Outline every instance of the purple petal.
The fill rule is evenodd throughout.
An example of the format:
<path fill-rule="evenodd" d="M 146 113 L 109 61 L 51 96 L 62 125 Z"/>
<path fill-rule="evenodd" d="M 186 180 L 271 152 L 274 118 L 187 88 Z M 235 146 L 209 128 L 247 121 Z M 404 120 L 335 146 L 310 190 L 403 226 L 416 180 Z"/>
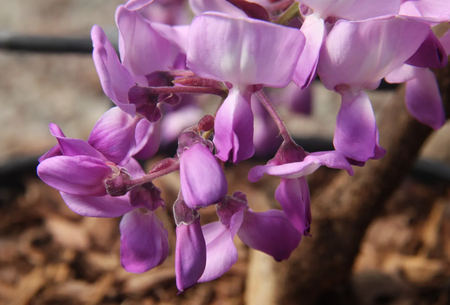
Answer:
<path fill-rule="evenodd" d="M 141 273 L 149 270 L 161 264 L 167 258 L 169 251 L 168 232 L 164 227 L 163 222 L 159 220 L 155 214 L 146 210 L 137 209 L 125 214 L 120 223 L 121 241 L 121 263 L 126 271 L 136 273 Z"/>
<path fill-rule="evenodd" d="M 135 81 L 140 85 L 144 86 L 148 85 L 145 75 L 149 75 L 153 72 L 161 70 L 167 70 L 172 66 L 175 59 L 178 54 L 178 50 L 170 42 L 164 38 L 156 31 L 152 27 L 150 23 L 146 21 L 140 13 L 136 11 L 130 11 L 121 6 L 119 6 L 116 12 L 116 20 L 119 30 L 119 48 L 123 64 L 130 72 L 133 76 Z"/>
<path fill-rule="evenodd" d="M 92 217 L 110 218 L 114 217 L 118 217 L 123 215 L 135 208 L 131 206 L 129 202 L 129 196 L 112 197 L 108 195 L 102 196 L 89 196 L 73 195 L 61 192 L 61 195 L 64 201 L 71 210 L 76 213 L 83 216 Z"/>
<path fill-rule="evenodd" d="M 445 123 L 445 112 L 443 107 L 442 100 L 436 78 L 434 74 L 431 70 L 422 68 L 415 68 L 416 71 L 415 76 L 417 76 L 406 83 L 406 94 L 405 99 L 407 108 L 410 114 L 420 122 L 429 126 L 437 130 Z"/>
<path fill-rule="evenodd" d="M 285 214 L 294 227 L 303 235 L 307 235 L 311 223 L 310 200 L 310 194 L 306 178 L 302 177 L 297 179 L 281 179 L 280 184 L 276 190 L 275 195 L 276 200 L 279 202 Z"/>
<path fill-rule="evenodd" d="M 152 3 L 155 0 L 128 0 L 126 4 L 125 3 L 125 8 L 132 11 L 134 10 L 138 10 L 145 6 L 146 6 Z"/>
<path fill-rule="evenodd" d="M 236 163 L 249 158 L 254 155 L 253 132 L 253 115 L 249 101 L 236 89 L 232 89 L 222 105 L 217 112 L 215 122 L 215 128 L 214 143 L 217 149 L 217 157 L 223 161 L 230 159 L 235 163 Z"/>
<path fill-rule="evenodd" d="M 190 7 L 195 14 L 198 15 L 208 11 L 221 12 L 232 16 L 239 17 L 247 17 L 247 15 L 241 10 L 227 1 L 223 0 L 189 0 Z"/>
<path fill-rule="evenodd" d="M 417 68 L 410 65 L 405 64 L 400 67 L 394 70 L 388 74 L 385 78 L 385 80 L 389 83 L 402 83 L 407 81 L 410 80 L 415 77 L 416 69 Z"/>
<path fill-rule="evenodd" d="M 131 158 L 128 163 L 123 166 L 131 176 L 131 177 L 136 178 L 141 177 L 145 175 L 145 173 L 138 161 L 134 160 L 136 159 Z"/>
<path fill-rule="evenodd" d="M 163 23 L 153 22 L 152 26 L 160 35 L 169 41 L 174 45 L 178 47 L 178 51 L 182 54 L 187 54 L 187 44 L 188 34 L 190 27 L 189 25 L 185 25 L 171 26 Z M 182 68 L 185 69 L 185 62 Z M 177 67 L 177 69 L 182 69 L 179 67 Z"/>
<path fill-rule="evenodd" d="M 450 55 L 450 31 L 448 31 L 439 39 L 441 43 L 444 48 L 447 55 L 447 56 Z"/>
<path fill-rule="evenodd" d="M 49 150 L 37 160 L 40 162 L 41 162 L 45 160 L 46 159 L 57 156 L 61 156 L 62 154 L 61 150 L 59 146 L 60 145 L 56 145 Z"/>
<path fill-rule="evenodd" d="M 290 163 L 279 165 L 273 165 L 257 166 L 251 169 L 248 175 L 249 181 L 254 182 L 258 181 L 265 174 L 286 178 L 296 179 L 310 174 L 317 170 L 321 166 L 326 166 L 330 168 L 343 169 L 347 170 L 350 175 L 353 175 L 354 171 L 344 155 L 336 151 L 326 151 L 324 152 L 317 152 L 308 154 L 303 161 Z"/>
<path fill-rule="evenodd" d="M 206 246 L 199 219 L 198 219 L 189 225 L 179 225 L 176 229 L 177 238 L 176 242 L 175 257 L 176 281 L 177 287 L 179 291 L 183 291 L 197 283 L 202 274 L 205 269 L 206 261 Z"/>
<path fill-rule="evenodd" d="M 93 56 L 94 64 L 98 73 L 103 90 L 108 97 L 119 107 L 128 114 L 133 115 L 135 114 L 135 106 L 128 103 L 128 89 L 135 85 L 135 84 L 130 74 L 125 67 L 123 67 L 118 58 L 116 52 L 107 38 L 103 30 L 98 26 L 94 26 L 91 31 L 91 35 L 93 43 Z"/>
<path fill-rule="evenodd" d="M 231 268 L 234 263 L 236 263 L 238 256 L 237 250 L 233 242 L 234 235 L 231 234 L 230 230 L 219 222 L 213 222 L 202 227 L 206 242 L 206 249 L 207 253 L 206 260 L 206 266 L 202 276 L 197 282 L 205 282 L 213 280 L 221 276 Z"/>
<path fill-rule="evenodd" d="M 320 50 L 326 35 L 324 20 L 313 14 L 306 17 L 301 29 L 301 31 L 305 36 L 307 42 L 303 51 L 301 54 L 293 76 L 293 81 L 302 89 L 306 88 L 314 80 L 316 73 Z"/>
<path fill-rule="evenodd" d="M 180 158 L 180 168 L 181 190 L 187 206 L 192 209 L 202 208 L 218 202 L 227 194 L 227 182 L 223 170 L 208 148 L 199 143 L 197 143 L 190 148 L 184 151 Z"/>
<path fill-rule="evenodd" d="M 242 225 L 237 234 L 243 242 L 252 248 L 263 252 L 274 257 L 276 261 L 288 259 L 293 250 L 297 247 L 301 240 L 301 235 L 291 224 L 282 211 L 274 210 L 270 210 L 262 213 L 255 213 L 251 211 L 246 212 Z"/>
<path fill-rule="evenodd" d="M 333 90 L 336 86 L 345 84 L 353 88 L 375 89 L 379 84 L 380 80 L 392 71 L 399 67 L 414 54 L 427 36 L 429 31 L 429 26 L 424 23 L 398 17 L 387 16 L 382 18 L 366 20 L 358 22 L 351 22 L 342 20 L 338 21 L 330 32 L 321 50 L 318 71 L 322 81 L 328 89 Z"/>
<path fill-rule="evenodd" d="M 62 152 L 60 147 L 58 143 L 48 151 L 42 156 L 37 161 L 41 162 L 46 159 L 49 158 L 62 155 Z M 65 136 L 59 126 L 53 123 L 49 123 L 49 129 L 52 135 L 57 138 L 65 138 Z"/>
<path fill-rule="evenodd" d="M 284 87 L 291 81 L 297 61 L 304 46 L 305 39 L 302 33 L 296 29 L 285 27 L 271 23 L 248 18 L 235 18 L 228 15 L 216 13 L 206 13 L 195 18 L 191 25 L 188 40 L 189 50 L 187 56 L 187 65 L 196 75 L 221 81 L 228 81 L 235 85 L 264 84 L 271 87 Z"/>
<path fill-rule="evenodd" d="M 89 143 L 85 141 L 80 139 L 66 138 L 61 137 L 57 138 L 62 154 L 66 156 L 77 156 L 81 155 L 88 156 L 102 160 L 106 162 L 107 160 L 101 153 L 92 147 Z"/>
<path fill-rule="evenodd" d="M 443 22 L 448 22 L 450 19 L 450 2 L 446 1 L 426 0 L 414 1 L 416 0 L 405 0 L 401 5 L 399 15 L 411 16 L 420 17 L 435 18 L 434 22 L 438 23 Z"/>
<path fill-rule="evenodd" d="M 77 156 L 73 157 L 63 156 L 57 156 L 45 160 L 38 165 L 37 172 L 40 178 L 48 185 L 60 191 L 75 195 L 80 195 L 101 196 L 106 195 L 106 191 L 103 180 L 113 175 L 112 169 L 101 160 L 88 156 Z"/>
<path fill-rule="evenodd" d="M 136 132 L 135 136 L 136 142 L 136 147 L 134 157 L 138 159 L 148 159 L 154 156 L 157 152 L 159 148 L 161 139 L 161 121 L 151 123 L 147 120 L 140 120 L 136 127 Z"/>
<path fill-rule="evenodd" d="M 355 160 L 364 162 L 374 157 L 377 149 L 377 128 L 374 113 L 369 99 L 367 95 L 364 91 L 360 91 L 358 95 L 354 96 L 351 92 L 348 91 L 343 93 L 341 107 L 337 117 L 333 143 L 337 151 L 347 157 Z"/>
<path fill-rule="evenodd" d="M 177 110 L 177 111 L 165 113 L 164 118 L 161 123 L 162 140 L 163 144 L 168 144 L 175 141 L 182 132 L 182 131 L 191 126 L 195 125 L 201 119 L 204 114 L 202 109 L 192 106 L 186 106 Z"/>
<path fill-rule="evenodd" d="M 354 20 L 358 20 L 393 14 L 397 14 L 400 6 L 401 0 L 380 0 L 376 1 L 368 0 L 345 1 L 337 0 L 323 0 L 319 1 L 315 0 L 303 0 L 298 2 L 300 2 L 307 5 L 313 9 L 315 14 L 320 15 L 324 20 L 328 17 L 335 17 L 341 19 Z"/>
<path fill-rule="evenodd" d="M 50 123 L 49 125 L 49 129 L 51 133 L 54 137 L 65 137 L 65 136 L 60 127 L 57 125 L 53 123 Z"/>
<path fill-rule="evenodd" d="M 117 107 L 114 107 L 107 111 L 99 120 L 94 127 L 88 139 L 89 144 L 104 155 L 107 159 L 116 164 L 121 165 L 127 163 L 130 159 L 135 149 L 135 133 L 136 125 L 139 120 L 137 117 L 133 118 L 128 114 Z"/>
<path fill-rule="evenodd" d="M 50 124 L 50 130 L 53 136 L 57 138 L 59 148 L 62 154 L 66 156 L 72 156 L 85 155 L 104 160 L 107 161 L 101 153 L 100 153 L 88 143 L 83 140 L 70 138 L 66 138 L 59 127 L 55 124 Z"/>
<path fill-rule="evenodd" d="M 405 63 L 411 65 L 419 67 L 428 68 L 433 68 L 437 69 L 442 68 L 447 65 L 447 56 L 444 48 L 437 37 L 435 35 L 431 28 L 427 37 L 419 48 Z"/>

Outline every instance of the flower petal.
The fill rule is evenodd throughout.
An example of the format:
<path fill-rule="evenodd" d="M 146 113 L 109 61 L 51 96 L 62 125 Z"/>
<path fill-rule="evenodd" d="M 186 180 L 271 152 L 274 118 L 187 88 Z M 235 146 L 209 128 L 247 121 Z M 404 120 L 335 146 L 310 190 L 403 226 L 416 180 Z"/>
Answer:
<path fill-rule="evenodd" d="M 419 67 L 428 68 L 433 68 L 437 69 L 445 67 L 447 64 L 447 56 L 444 47 L 439 40 L 435 35 L 431 28 L 427 37 L 418 49 L 405 63 L 411 65 Z"/>
<path fill-rule="evenodd" d="M 289 179 L 283 178 L 276 190 L 275 197 L 280 204 L 286 216 L 295 228 L 303 235 L 307 235 L 308 233 L 311 222 L 310 201 L 310 195 L 308 185 L 306 179 L 303 177 L 295 179 Z"/>
<path fill-rule="evenodd" d="M 301 31 L 305 36 L 307 42 L 297 64 L 293 77 L 293 81 L 302 89 L 307 88 L 314 79 L 316 75 L 317 66 L 321 47 L 326 35 L 325 24 L 323 19 L 313 14 L 306 17 L 301 29 Z"/>
<path fill-rule="evenodd" d="M 116 12 L 116 20 L 119 30 L 119 48 L 123 64 L 130 72 L 133 76 L 135 82 L 142 86 L 147 86 L 148 82 L 145 76 L 160 70 L 168 70 L 174 63 L 175 58 L 178 54 L 178 50 L 166 39 L 159 34 L 156 30 L 152 28 L 151 23 L 145 20 L 143 16 L 138 11 L 130 11 L 121 6 L 119 6 Z"/>
<path fill-rule="evenodd" d="M 300 2 L 305 4 L 312 8 L 315 14 L 320 15 L 324 20 L 328 17 L 333 17 L 341 19 L 354 20 L 358 20 L 393 14 L 397 14 L 400 6 L 401 0 L 380 0 L 376 1 L 368 0 L 323 0 L 319 1 L 315 0 L 303 0 L 298 2 Z"/>
<path fill-rule="evenodd" d="M 134 157 L 138 159 L 148 159 L 154 156 L 157 152 L 159 148 L 161 140 L 161 121 L 151 123 L 147 120 L 140 120 L 136 126 L 136 132 L 135 136 L 136 142 L 136 148 L 134 153 Z"/>
<path fill-rule="evenodd" d="M 270 23 L 248 18 L 235 18 L 228 15 L 216 13 L 205 13 L 195 18 L 191 25 L 188 40 L 187 66 L 199 76 L 246 86 L 254 84 L 264 84 L 270 87 L 284 87 L 291 81 L 297 61 L 304 46 L 305 40 L 303 34 L 298 30 Z"/>
<path fill-rule="evenodd" d="M 358 90 L 362 88 L 371 89 L 378 87 L 380 80 L 392 71 L 400 66 L 414 54 L 427 36 L 429 31 L 429 26 L 424 23 L 399 17 L 388 16 L 386 17 L 356 22 L 351 22 L 343 20 L 338 21 L 330 32 L 321 50 L 318 72 L 326 88 L 333 90 L 337 85 L 345 84 Z"/>
<path fill-rule="evenodd" d="M 374 113 L 369 98 L 365 92 L 361 91 L 355 96 L 348 91 L 343 93 L 341 107 L 337 117 L 333 143 L 337 151 L 341 153 L 348 158 L 364 162 L 371 158 L 375 157 L 376 153 L 379 149 L 377 141 L 377 128 Z"/>
<path fill-rule="evenodd" d="M 61 191 L 61 195 L 64 201 L 71 210 L 76 213 L 82 216 L 107 218 L 118 217 L 123 215 L 131 211 L 131 210 L 135 208 L 131 206 L 129 202 L 129 196 L 112 197 L 108 195 L 102 196 L 89 196 L 73 195 L 62 192 Z"/>
<path fill-rule="evenodd" d="M 183 197 L 187 206 L 192 209 L 204 208 L 221 200 L 227 194 L 227 182 L 223 170 L 208 148 L 198 143 L 183 152 L 180 158 L 180 169 L 181 189 Z"/>
<path fill-rule="evenodd" d="M 253 115 L 249 101 L 236 89 L 231 89 L 228 96 L 216 114 L 214 132 L 215 130 L 214 143 L 217 149 L 217 157 L 223 161 L 230 159 L 235 163 L 249 158 L 254 155 L 253 132 Z"/>
<path fill-rule="evenodd" d="M 205 12 L 211 11 L 224 13 L 232 16 L 239 17 L 247 17 L 245 13 L 237 7 L 227 1 L 223 0 L 189 0 L 190 7 L 195 14 L 199 15 Z"/>
<path fill-rule="evenodd" d="M 60 191 L 75 195 L 80 195 L 101 196 L 106 195 L 106 190 L 103 181 L 112 174 L 112 169 L 101 160 L 88 156 L 76 156 L 72 157 L 66 156 L 57 156 L 45 160 L 38 165 L 37 172 L 40 178 L 48 185 Z"/>
<path fill-rule="evenodd" d="M 296 179 L 310 174 L 317 170 L 321 166 L 326 166 L 330 168 L 345 169 L 352 176 L 354 172 L 350 164 L 344 155 L 336 151 L 326 151 L 324 152 L 316 152 L 308 154 L 303 161 L 289 163 L 278 165 L 272 165 L 256 166 L 250 170 L 248 177 L 249 181 L 254 182 L 258 181 L 265 174 L 286 178 Z"/>
<path fill-rule="evenodd" d="M 121 263 L 126 271 L 136 273 L 141 273 L 149 270 L 161 264 L 167 258 L 169 251 L 168 232 L 164 227 L 163 222 L 159 220 L 155 214 L 148 211 L 147 212 L 136 209 L 126 214 L 125 214 L 120 223 L 121 239 Z"/>
<path fill-rule="evenodd" d="M 231 268 L 234 263 L 236 263 L 238 255 L 237 250 L 233 242 L 234 235 L 231 234 L 230 230 L 219 222 L 213 222 L 202 227 L 203 232 L 205 237 L 207 254 L 206 259 L 206 267 L 201 277 L 197 282 L 205 282 L 213 280 L 221 276 Z"/>
<path fill-rule="evenodd" d="M 135 133 L 136 125 L 139 120 L 137 117 L 133 118 L 128 114 L 117 107 L 114 107 L 107 111 L 96 123 L 88 139 L 89 144 L 104 155 L 107 159 L 114 163 L 119 165 L 126 164 L 130 159 L 135 149 Z"/>
<path fill-rule="evenodd" d="M 126 4 L 125 3 L 125 8 L 129 10 L 138 10 L 145 6 L 146 6 L 152 3 L 155 0 L 128 0 Z"/>
<path fill-rule="evenodd" d="M 123 67 L 118 58 L 116 52 L 103 31 L 100 26 L 94 26 L 91 31 L 91 35 L 93 43 L 93 58 L 96 69 L 99 76 L 101 85 L 105 93 L 117 106 L 130 115 L 135 115 L 135 106 L 128 103 L 128 91 L 135 83 L 127 69 Z"/>
<path fill-rule="evenodd" d="M 284 211 L 275 210 L 271 210 L 261 213 L 255 213 L 250 210 L 246 212 L 242 225 L 237 233 L 240 239 L 251 248 L 261 251 L 273 257 L 277 261 L 288 259 L 293 250 L 299 245 L 302 236 L 292 225 L 286 217 Z"/>
<path fill-rule="evenodd" d="M 406 84 L 406 92 L 405 99 L 407 108 L 410 114 L 420 122 L 429 126 L 437 130 L 445 123 L 445 112 L 443 107 L 442 100 L 436 78 L 434 74 L 431 70 L 423 68 L 415 68 L 416 73 L 415 74 L 416 77 L 410 80 Z"/>
<path fill-rule="evenodd" d="M 197 283 L 202 274 L 205 269 L 206 261 L 206 246 L 201 227 L 199 218 L 189 225 L 180 224 L 176 229 L 177 238 L 176 243 L 175 258 L 176 280 L 176 284 L 179 291 L 183 291 Z"/>
<path fill-rule="evenodd" d="M 450 2 L 446 1 L 426 0 L 415 1 L 413 0 L 405 0 L 401 5 L 399 14 L 402 15 L 420 17 L 433 18 L 435 23 L 445 22 L 449 22 L 450 18 Z"/>

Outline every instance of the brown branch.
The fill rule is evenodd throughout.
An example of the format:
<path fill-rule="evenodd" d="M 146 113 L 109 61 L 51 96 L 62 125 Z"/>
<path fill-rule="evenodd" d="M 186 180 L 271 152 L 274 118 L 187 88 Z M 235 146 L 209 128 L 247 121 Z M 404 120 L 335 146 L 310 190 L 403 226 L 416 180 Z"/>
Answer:
<path fill-rule="evenodd" d="M 324 192 L 313 198 L 312 209 L 313 221 L 311 229 L 312 238 L 304 238 L 298 248 L 287 261 L 273 266 L 275 281 L 272 304 L 293 304 L 312 305 L 326 292 L 347 282 L 350 277 L 353 264 L 366 230 L 369 225 L 409 172 L 418 155 L 420 148 L 432 131 L 432 129 L 419 123 L 409 115 L 404 105 L 404 88 L 402 87 L 393 101 L 384 108 L 379 119 L 381 145 L 387 150 L 386 156 L 380 160 L 368 162 L 365 167 L 355 169 L 355 177 L 349 177 L 346 172 L 340 173 Z M 447 68 L 436 71 L 447 115 L 450 114 L 450 69 Z M 333 300 L 332 304 L 338 304 L 337 300 Z"/>

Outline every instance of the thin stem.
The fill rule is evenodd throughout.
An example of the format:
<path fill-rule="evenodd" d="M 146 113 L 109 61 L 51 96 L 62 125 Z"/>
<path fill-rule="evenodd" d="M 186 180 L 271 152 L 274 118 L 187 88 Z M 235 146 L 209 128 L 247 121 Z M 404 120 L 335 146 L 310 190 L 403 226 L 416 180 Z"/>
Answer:
<path fill-rule="evenodd" d="M 175 171 L 179 170 L 180 167 L 179 162 L 176 162 L 172 164 L 155 172 L 150 173 L 139 178 L 129 180 L 125 182 L 126 186 L 128 190 L 136 186 L 139 186 L 152 181 L 160 177 L 168 174 Z"/>
<path fill-rule="evenodd" d="M 167 94 L 210 94 L 217 95 L 222 97 L 226 97 L 227 93 L 225 90 L 209 87 L 184 86 L 163 86 L 159 87 L 148 87 L 150 92 L 149 93 L 154 95 Z"/>
<path fill-rule="evenodd" d="M 279 16 L 275 22 L 276 23 L 281 25 L 285 25 L 285 26 L 289 24 L 289 22 L 298 17 L 300 17 L 299 3 L 297 2 L 296 2 L 289 6 L 289 8 Z"/>
<path fill-rule="evenodd" d="M 262 90 L 260 90 L 255 93 L 258 98 L 270 115 L 272 117 L 285 141 L 292 141 L 292 139 L 282 119 L 276 110 Z"/>

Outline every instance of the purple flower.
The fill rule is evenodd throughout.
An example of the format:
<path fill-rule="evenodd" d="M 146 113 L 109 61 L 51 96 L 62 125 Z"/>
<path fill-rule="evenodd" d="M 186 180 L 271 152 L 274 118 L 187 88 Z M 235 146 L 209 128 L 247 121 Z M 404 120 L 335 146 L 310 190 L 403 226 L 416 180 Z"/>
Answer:
<path fill-rule="evenodd" d="M 166 99 L 159 100 L 158 96 L 147 95 L 146 86 L 169 86 L 172 82 L 156 72 L 159 71 L 185 67 L 185 36 L 187 32 L 187 27 L 172 27 L 161 24 L 153 24 L 146 20 L 139 12 L 127 10 L 124 6 L 119 6 L 116 12 L 116 20 L 119 30 L 119 49 L 122 61 L 120 62 L 114 49 L 102 29 L 98 26 L 94 26 L 91 32 L 94 47 L 93 54 L 94 63 L 104 92 L 117 106 L 127 113 L 133 116 L 138 112 L 152 122 L 158 121 L 162 113 L 157 106 L 157 102 L 176 103 L 180 98 L 176 96 Z M 141 1 L 135 1 L 136 6 Z"/>
<path fill-rule="evenodd" d="M 350 175 L 353 175 L 353 170 L 347 159 L 340 153 L 336 151 L 306 153 L 303 149 L 292 142 L 284 142 L 273 159 L 269 161 L 267 165 L 260 165 L 251 169 L 248 175 L 248 179 L 252 182 L 258 181 L 265 174 L 281 177 L 281 182 L 276 191 L 275 196 L 286 215 L 296 229 L 304 235 L 308 235 L 309 227 L 311 223 L 310 202 L 310 198 L 308 186 L 304 176 L 312 173 L 322 166 L 347 170 Z"/>
<path fill-rule="evenodd" d="M 181 190 L 184 200 L 189 208 L 194 209 L 203 208 L 220 201 L 227 194 L 227 181 L 223 170 L 211 151 L 212 143 L 206 141 L 199 135 L 191 131 L 182 133 L 179 139 L 179 144 L 178 153 L 180 160 L 180 168 Z"/>
<path fill-rule="evenodd" d="M 319 56 L 322 45 L 332 25 L 339 19 L 352 20 L 360 20 L 387 15 L 397 14 L 400 6 L 401 0 L 383 0 L 379 1 L 365 0 L 327 0 L 323 1 L 305 0 L 297 0 L 302 6 L 303 13 L 306 17 L 301 29 L 306 38 L 307 43 L 303 52 L 297 64 L 293 79 L 298 86 L 303 89 L 309 85 L 314 80 L 316 73 L 317 65 L 319 61 Z"/>
<path fill-rule="evenodd" d="M 105 182 L 118 180 L 125 181 L 133 177 L 137 178 L 145 174 L 139 164 L 131 157 L 136 148 L 135 137 L 136 124 L 140 119 L 131 117 L 117 108 L 112 108 L 96 124 L 87 142 L 82 140 L 66 138 L 60 129 L 55 125 L 49 126 L 51 131 L 58 141 L 58 145 L 51 149 L 49 153 L 43 156 L 37 170 L 39 176 L 44 182 L 60 191 L 63 199 L 70 209 L 83 216 L 96 217 L 116 217 L 124 215 L 120 225 L 121 237 L 121 262 L 126 270 L 132 272 L 144 272 L 162 263 L 169 254 L 168 233 L 164 228 L 162 223 L 153 212 L 164 203 L 160 196 L 160 190 L 150 182 L 135 187 L 126 195 L 113 197 L 108 194 Z"/>
<path fill-rule="evenodd" d="M 206 265 L 206 246 L 200 223 L 200 216 L 198 212 L 189 208 L 185 203 L 181 194 L 181 192 L 173 206 L 175 222 L 177 226 L 176 231 L 177 237 L 175 253 L 176 285 L 180 292 L 181 292 L 194 285 L 195 285 L 203 273 Z"/>
<path fill-rule="evenodd" d="M 450 20 L 450 2 L 443 0 L 422 0 L 418 1 L 412 0 L 403 0 L 401 5 L 399 14 L 407 16 L 418 17 L 426 21 L 434 23 L 449 22 Z"/>
<path fill-rule="evenodd" d="M 369 99 L 364 89 L 377 89 L 382 78 L 399 67 L 416 52 L 429 33 L 429 28 L 427 24 L 395 16 L 388 16 L 356 22 L 352 22 L 340 20 L 334 26 L 321 49 L 318 73 L 326 88 L 336 91 L 342 95 L 341 109 L 338 114 L 334 138 L 334 145 L 337 151 L 350 158 L 360 162 L 365 162 L 371 158 L 379 158 L 383 156 L 385 151 L 378 145 L 378 132 L 372 107 Z"/>
<path fill-rule="evenodd" d="M 229 270 L 233 264 L 237 261 L 237 250 L 233 242 L 233 238 L 237 234 L 244 243 L 251 247 L 274 257 L 275 260 L 280 261 L 289 258 L 290 254 L 298 245 L 301 239 L 301 234 L 299 234 L 286 217 L 283 211 L 275 210 L 271 210 L 261 213 L 256 213 L 248 208 L 246 196 L 242 192 L 236 191 L 232 197 L 227 196 L 222 202 L 217 205 L 217 212 L 221 221 L 208 224 L 202 227 L 206 243 L 206 266 L 202 276 L 198 281 L 203 282 L 209 281 L 219 277 Z"/>
<path fill-rule="evenodd" d="M 443 68 L 447 63 L 447 55 L 450 54 L 450 50 L 446 51 L 445 47 L 436 37 L 430 28 L 428 36 L 413 56 L 408 59 L 405 64 L 393 71 L 385 77 L 386 81 L 392 83 L 401 83 L 406 82 L 405 103 L 410 114 L 420 122 L 429 126 L 435 129 L 439 129 L 445 122 L 445 112 L 443 107 L 442 100 L 435 75 L 429 68 Z M 444 44 L 446 37 L 442 37 Z"/>
<path fill-rule="evenodd" d="M 187 66 L 198 76 L 230 83 L 228 96 L 216 114 L 214 143 L 217 149 L 217 157 L 223 161 L 232 160 L 235 164 L 252 156 L 254 152 L 253 139 L 253 115 L 250 105 L 251 94 L 255 91 L 261 89 L 261 84 L 273 87 L 284 87 L 290 82 L 296 63 L 304 45 L 304 36 L 297 30 L 249 18 L 237 18 L 217 13 L 205 13 L 195 18 L 191 25 L 188 40 Z"/>

